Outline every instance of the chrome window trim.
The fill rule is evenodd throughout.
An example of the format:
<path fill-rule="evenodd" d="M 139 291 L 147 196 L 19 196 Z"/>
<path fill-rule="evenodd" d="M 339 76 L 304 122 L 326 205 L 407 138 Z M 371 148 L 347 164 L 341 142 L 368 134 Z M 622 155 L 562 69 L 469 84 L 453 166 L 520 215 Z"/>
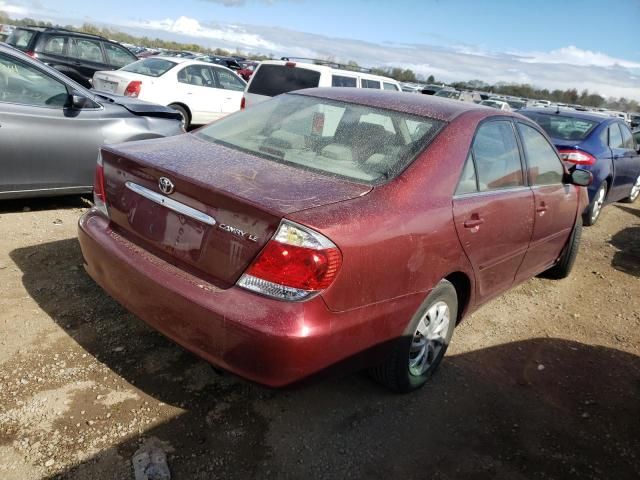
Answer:
<path fill-rule="evenodd" d="M 172 199 L 133 182 L 127 181 L 125 184 L 126 188 L 144 197 L 177 213 L 182 214 L 205 224 L 212 226 L 216 225 L 216 221 L 215 218 L 189 206 Z"/>
<path fill-rule="evenodd" d="M 507 192 L 516 192 L 533 189 L 527 185 L 522 186 L 512 187 L 507 187 L 499 189 L 488 190 L 458 194 L 454 194 L 452 198 L 455 199 L 467 198 L 472 196 L 493 195 Z"/>

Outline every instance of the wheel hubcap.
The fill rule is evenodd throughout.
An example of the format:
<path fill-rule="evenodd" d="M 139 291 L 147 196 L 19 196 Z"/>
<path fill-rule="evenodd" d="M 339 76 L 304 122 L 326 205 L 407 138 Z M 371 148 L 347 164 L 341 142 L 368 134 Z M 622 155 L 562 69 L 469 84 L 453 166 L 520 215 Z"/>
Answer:
<path fill-rule="evenodd" d="M 636 199 L 640 193 L 640 176 L 638 176 L 635 183 L 632 188 L 630 194 L 630 198 L 632 201 Z"/>
<path fill-rule="evenodd" d="M 449 328 L 450 318 L 450 311 L 448 305 L 444 302 L 440 301 L 431 306 L 420 320 L 414 334 L 410 349 L 409 360 L 409 370 L 411 375 L 415 376 L 419 376 L 423 374 L 431 367 L 438 356 L 441 352 L 446 343 L 446 336 Z"/>
<path fill-rule="evenodd" d="M 599 215 L 601 210 L 604 203 L 605 195 L 605 189 L 601 187 L 598 191 L 595 199 L 594 200 L 594 205 L 593 209 L 592 218 L 594 221 Z"/>

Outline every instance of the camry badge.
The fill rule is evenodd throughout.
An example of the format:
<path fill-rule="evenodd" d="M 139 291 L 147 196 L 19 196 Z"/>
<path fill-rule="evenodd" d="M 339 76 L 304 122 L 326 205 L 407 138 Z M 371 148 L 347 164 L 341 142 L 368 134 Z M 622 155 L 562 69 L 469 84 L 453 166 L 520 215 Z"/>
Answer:
<path fill-rule="evenodd" d="M 159 188 L 161 192 L 167 195 L 170 195 L 174 190 L 174 186 L 173 182 L 169 179 L 165 177 L 160 177 L 158 183 Z"/>

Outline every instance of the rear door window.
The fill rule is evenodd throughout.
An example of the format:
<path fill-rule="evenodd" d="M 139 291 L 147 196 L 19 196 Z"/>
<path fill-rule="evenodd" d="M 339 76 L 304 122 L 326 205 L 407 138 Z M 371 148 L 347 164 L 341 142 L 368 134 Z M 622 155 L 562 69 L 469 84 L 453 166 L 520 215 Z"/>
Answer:
<path fill-rule="evenodd" d="M 518 122 L 518 127 L 524 148 L 529 168 L 529 177 L 532 185 L 545 185 L 558 184 L 562 183 L 564 172 L 561 162 L 555 151 L 542 134 L 530 126 Z"/>
<path fill-rule="evenodd" d="M 492 121 L 481 125 L 476 133 L 472 148 L 477 168 L 479 191 L 488 191 L 516 187 L 524 185 L 524 179 L 519 151 L 514 131 L 510 121 Z"/>
<path fill-rule="evenodd" d="M 42 52 L 48 54 L 62 56 L 64 53 L 64 49 L 66 37 L 62 36 L 49 36 L 45 41 L 44 45 L 42 48 Z"/>
<path fill-rule="evenodd" d="M 612 148 L 624 148 L 622 135 L 618 124 L 613 124 L 609 126 L 609 146 Z"/>
<path fill-rule="evenodd" d="M 248 89 L 248 93 L 263 95 L 271 97 L 292 91 L 308 88 L 313 88 L 318 87 L 320 79 L 320 72 L 308 69 L 295 67 L 288 67 L 284 65 L 280 65 L 262 64 L 254 75 Z"/>
<path fill-rule="evenodd" d="M 366 88 L 379 89 L 381 88 L 380 82 L 376 80 L 364 79 L 363 77 L 361 80 L 361 84 L 362 88 Z"/>
<path fill-rule="evenodd" d="M 118 67 L 122 67 L 136 61 L 137 59 L 134 55 L 123 47 L 113 44 L 104 42 L 104 46 L 107 59 L 109 65 Z"/>
<path fill-rule="evenodd" d="M 178 82 L 191 85 L 215 88 L 216 84 L 213 77 L 213 73 L 207 65 L 189 65 L 178 72 Z"/>
<path fill-rule="evenodd" d="M 94 63 L 104 63 L 104 61 L 100 41 L 82 38 L 73 38 L 69 55 L 70 57 Z"/>
<path fill-rule="evenodd" d="M 631 132 L 627 126 L 623 124 L 619 124 L 619 126 L 621 130 L 623 141 L 623 148 L 631 150 L 635 150 L 635 145 L 633 137 L 631 133 Z"/>
<path fill-rule="evenodd" d="M 477 180 L 477 176 L 475 166 L 473 160 L 472 154 L 470 152 L 466 160 L 464 169 L 456 190 L 456 195 L 461 195 L 470 193 L 474 193 L 478 191 Z"/>
<path fill-rule="evenodd" d="M 332 87 L 357 87 L 357 78 L 353 77 L 337 75 L 332 75 Z"/>
<path fill-rule="evenodd" d="M 398 87 L 394 84 L 385 82 L 383 82 L 383 89 L 386 90 L 395 91 L 399 91 Z"/>

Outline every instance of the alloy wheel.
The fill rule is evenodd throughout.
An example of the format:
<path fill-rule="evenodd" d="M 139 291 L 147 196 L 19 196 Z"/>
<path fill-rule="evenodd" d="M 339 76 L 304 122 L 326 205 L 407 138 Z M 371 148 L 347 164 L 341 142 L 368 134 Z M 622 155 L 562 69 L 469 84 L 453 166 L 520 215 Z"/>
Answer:
<path fill-rule="evenodd" d="M 594 200 L 594 205 L 592 211 L 592 221 L 595 222 L 599 215 L 603 206 L 605 200 L 606 190 L 603 186 L 598 191 Z"/>
<path fill-rule="evenodd" d="M 419 376 L 425 373 L 433 364 L 439 355 L 445 345 L 446 341 L 445 337 L 449 328 L 450 316 L 450 310 L 448 305 L 443 300 L 431 305 L 419 322 L 414 333 L 410 349 L 409 360 L 409 373 L 414 376 Z"/>
<path fill-rule="evenodd" d="M 632 188 L 630 193 L 629 198 L 631 202 L 635 201 L 640 194 L 640 176 L 638 176 Z"/>

